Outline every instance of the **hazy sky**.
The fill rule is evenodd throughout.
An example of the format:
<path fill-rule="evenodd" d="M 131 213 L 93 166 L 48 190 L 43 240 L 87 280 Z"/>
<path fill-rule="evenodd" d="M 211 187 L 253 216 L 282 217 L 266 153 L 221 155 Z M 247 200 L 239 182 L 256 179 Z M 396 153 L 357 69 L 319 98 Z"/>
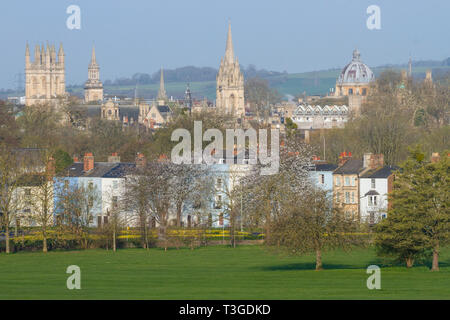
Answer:
<path fill-rule="evenodd" d="M 59 45 L 62 40 L 66 56 L 66 84 L 83 83 L 86 79 L 92 44 L 96 45 L 97 60 L 100 65 L 102 79 L 112 79 L 122 76 L 130 76 L 136 72 L 153 73 L 161 66 L 172 68 L 190 65 L 217 67 L 224 52 L 228 20 L 231 20 L 235 52 L 242 65 L 254 64 L 258 67 L 277 71 L 300 72 L 344 66 L 351 58 L 352 51 L 356 46 L 360 50 L 363 61 L 371 66 L 389 63 L 406 63 L 411 53 L 413 59 L 443 59 L 450 56 L 450 0 L 444 0 L 144 0 L 69 0 L 42 0 L 38 1 L 2 0 L 0 6 L 0 36 L 2 47 L 0 54 L 0 88 L 13 88 L 15 75 L 24 71 L 24 59 L 25 45 L 28 40 L 33 56 L 35 44 L 47 41 Z M 66 10 L 73 3 L 81 8 L 81 30 L 69 30 L 66 26 L 67 15 Z M 373 4 L 381 7 L 381 30 L 367 30 L 367 7 Z"/>

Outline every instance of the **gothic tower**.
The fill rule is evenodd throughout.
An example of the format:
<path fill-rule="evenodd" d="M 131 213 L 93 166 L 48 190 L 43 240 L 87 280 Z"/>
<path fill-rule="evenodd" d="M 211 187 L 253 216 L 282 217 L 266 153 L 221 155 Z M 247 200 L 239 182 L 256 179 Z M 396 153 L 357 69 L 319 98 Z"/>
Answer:
<path fill-rule="evenodd" d="M 226 46 L 225 57 L 221 59 L 221 63 L 216 80 L 216 106 L 218 111 L 232 115 L 236 117 L 245 116 L 244 95 L 244 78 L 240 68 L 238 60 L 234 55 L 231 30 L 231 24 L 229 24 Z"/>
<path fill-rule="evenodd" d="M 25 57 L 25 67 L 26 83 L 25 87 L 26 105 L 29 106 L 38 103 L 56 103 L 60 97 L 66 97 L 65 86 L 65 67 L 63 46 L 61 44 L 57 55 L 56 50 L 54 45 L 40 46 L 36 44 L 34 55 L 34 61 L 31 61 L 29 46 L 27 42 Z"/>
<path fill-rule="evenodd" d="M 92 54 L 90 63 L 88 67 L 88 79 L 85 84 L 84 91 L 85 89 L 85 101 L 86 103 L 94 101 L 97 102 L 103 100 L 103 86 L 100 80 L 99 75 L 100 68 L 96 61 L 95 49 L 94 45 L 92 49 Z"/>

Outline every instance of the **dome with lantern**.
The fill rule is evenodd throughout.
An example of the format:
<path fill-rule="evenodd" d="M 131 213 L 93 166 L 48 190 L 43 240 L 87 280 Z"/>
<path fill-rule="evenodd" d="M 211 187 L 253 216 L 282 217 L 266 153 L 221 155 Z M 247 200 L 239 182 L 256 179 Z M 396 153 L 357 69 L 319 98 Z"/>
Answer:
<path fill-rule="evenodd" d="M 353 52 L 353 57 L 351 62 L 345 66 L 340 75 L 337 81 L 338 84 L 355 83 L 368 83 L 374 80 L 374 75 L 371 69 L 365 64 L 361 61 L 360 57 L 360 53 L 356 48 Z"/>

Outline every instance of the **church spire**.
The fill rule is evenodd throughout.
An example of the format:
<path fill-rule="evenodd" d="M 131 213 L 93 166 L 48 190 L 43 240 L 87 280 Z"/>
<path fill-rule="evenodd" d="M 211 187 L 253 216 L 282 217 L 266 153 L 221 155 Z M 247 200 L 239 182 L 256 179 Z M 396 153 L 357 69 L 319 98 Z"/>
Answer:
<path fill-rule="evenodd" d="M 227 39 L 226 45 L 225 60 L 225 61 L 229 63 L 233 63 L 234 61 L 234 53 L 232 39 L 231 27 L 231 23 L 229 23 Z"/>
<path fill-rule="evenodd" d="M 95 47 L 93 44 L 92 50 L 91 61 L 91 65 L 93 65 L 97 64 L 96 62 Z"/>
<path fill-rule="evenodd" d="M 157 97 L 157 100 L 166 100 L 167 98 L 165 89 L 164 82 L 163 68 L 161 66 L 160 77 L 160 85 Z"/>

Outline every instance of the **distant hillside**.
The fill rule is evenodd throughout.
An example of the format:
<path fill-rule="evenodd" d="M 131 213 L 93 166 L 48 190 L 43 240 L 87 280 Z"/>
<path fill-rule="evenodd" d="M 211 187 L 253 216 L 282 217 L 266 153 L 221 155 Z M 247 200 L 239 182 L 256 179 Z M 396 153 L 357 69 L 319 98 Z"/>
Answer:
<path fill-rule="evenodd" d="M 342 69 L 333 69 L 299 73 L 293 73 L 270 71 L 263 69 L 257 69 L 253 64 L 246 67 L 241 66 L 245 78 L 260 77 L 268 80 L 271 87 L 276 89 L 284 96 L 294 96 L 305 92 L 309 95 L 323 95 L 335 86 L 336 80 Z M 200 99 L 207 98 L 211 100 L 215 100 L 216 79 L 217 69 L 209 67 L 201 67 L 188 66 L 180 68 L 164 70 L 164 75 L 166 90 L 169 96 L 176 98 L 183 98 L 187 83 L 189 83 L 194 98 Z M 114 95 L 121 95 L 134 96 L 136 87 L 138 97 L 145 98 L 154 98 L 158 91 L 160 75 L 159 70 L 152 74 L 142 73 L 137 73 L 129 78 L 123 78 L 112 80 L 104 80 L 105 92 Z M 431 69 L 433 73 L 433 78 L 437 80 L 449 76 L 450 72 L 450 57 L 442 61 L 412 61 L 413 76 L 417 79 L 425 78 L 426 69 Z M 386 65 L 371 68 L 377 77 L 385 69 L 394 69 L 398 70 L 407 68 L 407 64 Z M 82 96 L 84 91 L 82 85 L 67 85 L 67 91 L 72 94 Z M 14 90 L 2 90 L 0 94 L 0 98 L 4 99 L 9 96 L 25 95 Z"/>

